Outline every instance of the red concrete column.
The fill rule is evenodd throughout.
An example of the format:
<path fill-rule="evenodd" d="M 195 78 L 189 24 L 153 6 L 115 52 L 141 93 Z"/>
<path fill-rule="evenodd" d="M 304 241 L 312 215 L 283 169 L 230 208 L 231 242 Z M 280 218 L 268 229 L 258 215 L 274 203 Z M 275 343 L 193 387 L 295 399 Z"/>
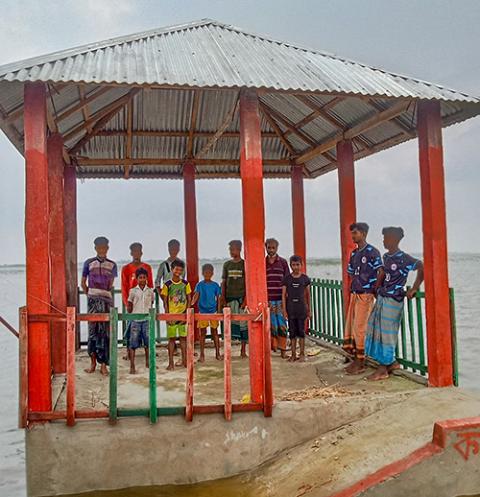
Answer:
<path fill-rule="evenodd" d="M 26 268 L 26 291 L 27 309 L 29 314 L 48 313 L 50 308 L 49 224 L 48 169 L 47 151 L 46 89 L 43 83 L 26 83 L 24 94 L 24 142 L 26 197 L 25 212 Z M 49 324 L 36 322 L 28 324 L 28 399 L 30 411 L 50 411 L 52 407 L 51 382 L 51 352 Z"/>
<path fill-rule="evenodd" d="M 267 303 L 266 272 L 264 247 L 265 233 L 265 224 L 263 182 L 263 171 L 261 141 L 261 134 L 257 93 L 253 90 L 242 90 L 240 97 L 240 172 L 242 187 L 243 228 L 246 271 L 246 288 L 247 306 L 251 312 L 260 312 Z M 249 322 L 249 347 L 251 398 L 253 402 L 262 402 L 264 388 L 264 346 L 262 322 Z M 271 378 L 265 378 L 265 381 L 271 381 Z"/>
<path fill-rule="evenodd" d="M 292 165 L 291 180 L 292 210 L 293 242 L 294 254 L 301 256 L 304 262 L 304 266 L 306 269 L 306 234 L 305 221 L 304 198 L 303 175 L 303 165 Z"/>
<path fill-rule="evenodd" d="M 184 164 L 183 171 L 184 195 L 184 207 L 186 258 L 186 269 L 188 280 L 192 286 L 192 290 L 199 280 L 199 274 L 198 263 L 199 259 L 198 252 L 198 232 L 197 225 L 196 202 L 195 177 L 195 163 L 189 161 Z"/>
<path fill-rule="evenodd" d="M 342 261 L 342 278 L 343 284 L 344 306 L 345 314 L 347 310 L 350 296 L 349 280 L 347 270 L 348 263 L 351 252 L 355 247 L 351 237 L 349 226 L 356 221 L 356 208 L 355 179 L 354 162 L 352 142 L 348 139 L 337 143 L 337 163 L 339 195 L 340 219 L 340 234 Z"/>
<path fill-rule="evenodd" d="M 426 308 L 428 365 L 429 369 L 429 384 L 436 387 L 451 386 L 453 382 L 452 336 L 449 291 L 446 216 L 442 137 L 442 124 L 439 102 L 423 101 L 418 103 L 418 130 L 422 212 Z"/>
<path fill-rule="evenodd" d="M 48 160 L 48 173 L 49 183 L 48 187 L 49 201 L 49 246 L 51 274 L 51 302 L 53 311 L 65 313 L 67 305 L 66 282 L 65 247 L 63 185 L 64 172 L 63 145 L 62 137 L 58 134 L 53 134 L 47 140 Z M 54 373 L 66 373 L 66 322 L 56 322 L 51 324 L 52 342 L 52 365 Z"/>

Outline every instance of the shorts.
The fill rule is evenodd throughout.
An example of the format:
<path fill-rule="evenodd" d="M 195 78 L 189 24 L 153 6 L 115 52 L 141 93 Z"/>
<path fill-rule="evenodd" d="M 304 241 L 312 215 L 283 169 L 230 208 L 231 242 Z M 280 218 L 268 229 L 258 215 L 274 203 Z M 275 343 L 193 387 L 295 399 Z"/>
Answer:
<path fill-rule="evenodd" d="M 288 321 L 289 331 L 289 335 L 290 339 L 305 338 L 305 318 L 289 318 Z"/>
<path fill-rule="evenodd" d="M 167 321 L 167 338 L 171 338 L 186 337 L 187 335 L 187 327 L 185 322 L 178 322 L 168 323 Z"/>
<path fill-rule="evenodd" d="M 198 328 L 201 329 L 205 329 L 209 327 L 213 330 L 214 330 L 218 329 L 219 325 L 219 321 L 215 320 L 206 320 L 202 321 L 198 321 Z"/>
<path fill-rule="evenodd" d="M 129 348 L 134 350 L 141 347 L 149 347 L 149 321 L 145 320 L 146 321 L 132 321 L 130 325 Z"/>

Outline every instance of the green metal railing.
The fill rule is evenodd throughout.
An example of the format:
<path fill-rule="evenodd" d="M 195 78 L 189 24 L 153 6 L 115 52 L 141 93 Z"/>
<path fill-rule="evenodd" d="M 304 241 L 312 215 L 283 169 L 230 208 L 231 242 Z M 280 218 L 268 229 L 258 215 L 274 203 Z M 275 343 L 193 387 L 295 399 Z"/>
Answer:
<path fill-rule="evenodd" d="M 345 317 L 345 311 L 343 303 L 343 290 L 341 281 L 326 279 L 313 279 L 311 289 L 311 317 L 309 334 L 339 346 L 343 345 Z M 428 360 L 426 348 L 425 301 L 425 292 L 419 291 L 412 300 L 406 299 L 399 334 L 399 338 L 396 352 L 397 360 L 403 368 L 426 377 L 428 373 Z M 458 369 L 456 345 L 456 330 L 454 296 L 454 290 L 450 288 L 450 298 L 452 322 L 452 342 L 454 373 L 454 384 L 458 386 Z"/>

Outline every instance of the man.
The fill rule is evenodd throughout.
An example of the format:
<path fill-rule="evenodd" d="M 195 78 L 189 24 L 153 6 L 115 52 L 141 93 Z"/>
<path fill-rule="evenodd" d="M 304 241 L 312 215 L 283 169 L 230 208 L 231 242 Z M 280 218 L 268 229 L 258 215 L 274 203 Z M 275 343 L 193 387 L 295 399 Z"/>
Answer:
<path fill-rule="evenodd" d="M 157 290 L 158 294 L 160 294 L 163 284 L 167 281 L 171 279 L 173 275 L 172 268 L 172 264 L 177 258 L 180 251 L 180 242 L 176 239 L 171 239 L 168 243 L 168 247 L 169 257 L 160 264 L 158 270 L 157 275 L 155 281 L 155 286 Z M 183 269 L 181 277 L 185 277 L 185 272 Z"/>
<path fill-rule="evenodd" d="M 365 336 L 368 320 L 375 301 L 375 294 L 378 284 L 379 278 L 383 273 L 383 265 L 380 253 L 376 248 L 366 242 L 369 228 L 367 223 L 358 222 L 350 225 L 352 239 L 358 247 L 352 251 L 347 270 L 350 281 L 350 299 L 346 318 L 343 349 L 353 357 L 353 361 L 346 369 L 346 374 L 360 374 L 365 371 Z"/>
<path fill-rule="evenodd" d="M 266 271 L 268 300 L 270 309 L 271 327 L 271 350 L 275 352 L 280 348 L 281 357 L 286 359 L 287 328 L 286 319 L 283 313 L 282 304 L 282 292 L 283 282 L 285 278 L 289 273 L 288 262 L 277 254 L 279 243 L 275 238 L 268 238 L 265 243 L 266 250 L 267 254 L 266 259 Z"/>

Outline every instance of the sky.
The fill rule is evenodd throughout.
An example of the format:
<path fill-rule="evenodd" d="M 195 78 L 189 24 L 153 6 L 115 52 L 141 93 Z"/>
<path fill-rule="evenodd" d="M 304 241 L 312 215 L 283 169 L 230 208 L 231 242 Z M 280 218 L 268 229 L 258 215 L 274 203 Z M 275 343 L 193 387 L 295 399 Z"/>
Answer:
<path fill-rule="evenodd" d="M 479 0 L 445 1 L 440 0 L 396 1 L 375 0 L 349 1 L 222 0 L 161 0 L 84 0 L 42 1 L 2 0 L 0 22 L 0 64 L 92 42 L 154 28 L 209 18 L 277 39 L 325 51 L 371 65 L 436 83 L 475 95 L 480 96 L 480 29 L 480 4 Z M 184 240 L 182 182 L 167 180 L 88 180 L 78 183 L 78 220 L 79 260 L 91 255 L 93 237 L 105 234 L 110 240 L 110 257 L 119 260 L 128 259 L 128 246 L 133 241 L 143 241 L 145 259 L 165 258 L 167 240 L 173 237 Z M 402 225 L 406 232 L 403 249 L 417 253 L 422 249 L 421 219 L 417 140 L 412 141 L 356 162 L 357 210 L 358 220 L 370 223 L 370 242 L 381 246 L 381 227 L 387 225 Z M 453 252 L 480 252 L 480 233 L 476 223 L 479 207 L 480 166 L 479 151 L 480 117 L 444 130 L 448 236 L 449 250 Z M 197 181 L 197 204 L 200 258 L 226 257 L 228 239 L 241 237 L 241 196 L 239 180 Z M 1 264 L 24 263 L 24 160 L 4 136 L 0 133 L 0 210 Z M 336 171 L 305 183 L 308 257 L 339 257 L 338 190 Z M 290 203 L 290 183 L 286 180 L 265 180 L 266 235 L 279 238 L 281 253 L 287 257 L 292 251 Z"/>

